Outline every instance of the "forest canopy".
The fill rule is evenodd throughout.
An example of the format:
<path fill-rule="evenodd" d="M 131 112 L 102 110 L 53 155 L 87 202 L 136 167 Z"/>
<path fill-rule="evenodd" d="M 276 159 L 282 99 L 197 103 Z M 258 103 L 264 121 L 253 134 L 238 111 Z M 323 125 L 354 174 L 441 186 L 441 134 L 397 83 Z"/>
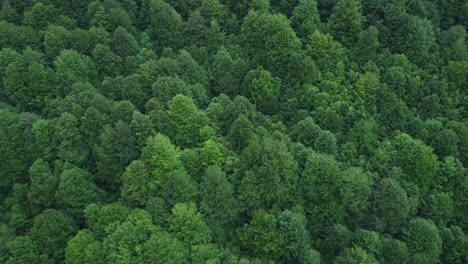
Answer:
<path fill-rule="evenodd" d="M 401 264 L 468 263 L 468 57 L 467 48 L 468 4 L 460 0 L 396 0 L 91 0 L 71 1 L 49 0 L 0 0 L 0 263 L 54 263 L 77 264 L 85 263 L 264 264 L 272 263 Z"/>

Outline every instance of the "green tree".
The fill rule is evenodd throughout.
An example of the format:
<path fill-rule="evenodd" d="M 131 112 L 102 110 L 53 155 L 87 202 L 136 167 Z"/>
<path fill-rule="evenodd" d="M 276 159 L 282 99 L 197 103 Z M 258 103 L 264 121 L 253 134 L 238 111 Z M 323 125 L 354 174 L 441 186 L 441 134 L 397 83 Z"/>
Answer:
<path fill-rule="evenodd" d="M 207 224 L 213 232 L 213 238 L 218 243 L 225 241 L 228 238 L 235 223 L 239 208 L 238 207 L 237 201 L 234 196 L 234 192 L 232 184 L 227 180 L 226 175 L 219 167 L 211 166 L 206 169 L 205 175 L 202 178 L 200 185 L 200 211 L 205 217 Z"/>
<path fill-rule="evenodd" d="M 413 261 L 416 261 L 424 259 L 428 263 L 439 263 L 439 257 L 442 252 L 442 240 L 439 235 L 439 231 L 432 221 L 418 218 L 410 221 L 407 227 L 404 232 L 405 240 L 408 246 L 409 252 Z"/>
<path fill-rule="evenodd" d="M 337 140 L 334 134 L 329 131 L 322 131 L 315 141 L 314 144 L 314 149 L 319 152 L 321 153 L 330 155 L 335 156 L 337 153 Z"/>
<path fill-rule="evenodd" d="M 378 263 L 374 256 L 368 253 L 363 249 L 359 247 L 356 247 L 352 248 L 348 248 L 344 250 L 343 254 L 338 257 L 335 262 L 337 264 L 359 264 L 376 264 Z"/>
<path fill-rule="evenodd" d="M 149 4 L 150 11 L 149 11 L 151 15 L 149 17 L 151 22 L 149 27 L 147 29 L 157 49 L 161 50 L 166 47 L 177 49 L 181 47 L 183 43 L 183 21 L 181 16 L 174 9 L 174 8 L 164 1 L 160 0 L 152 0 Z"/>
<path fill-rule="evenodd" d="M 203 163 L 206 167 L 211 166 L 216 166 L 221 167 L 224 162 L 223 154 L 222 153 L 219 146 L 216 142 L 211 139 L 208 139 L 208 140 L 204 142 L 203 148 L 201 150 L 201 154 L 203 158 Z"/>
<path fill-rule="evenodd" d="M 351 129 L 348 135 L 349 141 L 353 143 L 356 147 L 359 154 L 367 156 L 371 155 L 375 151 L 377 147 L 378 137 L 378 131 L 379 127 L 377 123 L 373 118 L 368 120 L 361 120 L 357 121 Z"/>
<path fill-rule="evenodd" d="M 308 222 L 302 212 L 298 211 L 298 212 L 286 210 L 278 214 L 277 218 L 279 231 L 283 237 L 282 246 L 285 252 L 283 258 L 285 262 L 292 263 L 320 263 L 320 254 L 311 248 L 310 235 L 306 228 Z"/>
<path fill-rule="evenodd" d="M 44 43 L 45 50 L 47 54 L 50 58 L 54 58 L 59 55 L 62 50 L 67 48 L 69 46 L 68 41 L 68 35 L 69 33 L 67 29 L 61 26 L 49 25 L 45 31 L 44 40 L 43 45 Z"/>
<path fill-rule="evenodd" d="M 152 219 L 148 212 L 137 208 L 133 213 L 129 214 L 126 222 L 117 222 L 109 227 L 109 234 L 103 241 L 103 248 L 106 253 L 106 263 L 136 263 L 141 258 L 143 245 L 156 230 L 155 226 L 152 223 Z"/>
<path fill-rule="evenodd" d="M 250 211 L 262 208 L 266 209 L 275 208 L 283 208 L 291 202 L 296 194 L 297 182 L 298 178 L 297 171 L 297 164 L 284 139 L 279 139 L 272 137 L 264 137 L 266 138 L 253 140 L 248 147 L 244 150 L 241 160 L 246 168 L 239 189 L 239 198 L 245 207 Z"/>
<path fill-rule="evenodd" d="M 299 142 L 309 147 L 313 147 L 315 143 L 321 134 L 322 132 L 321 128 L 317 125 L 316 125 L 312 117 L 308 117 L 303 120 L 300 121 L 295 125 L 291 128 L 290 134 L 291 138 L 298 142 Z"/>
<path fill-rule="evenodd" d="M 291 25 L 297 34 L 301 39 L 306 40 L 309 35 L 313 33 L 317 30 L 320 30 L 321 24 L 316 0 L 300 0 L 298 4 L 294 9 L 293 13 L 290 19 L 291 21 Z"/>
<path fill-rule="evenodd" d="M 13 63 L 12 63 L 6 68 L 4 80 L 5 93 L 9 96 L 10 100 L 16 104 L 20 108 L 26 110 L 39 110 L 44 106 L 44 102 L 47 96 L 51 95 L 54 90 L 54 85 L 55 83 L 52 71 L 41 64 L 35 61 L 29 64 L 24 61 L 18 61 Z"/>
<path fill-rule="evenodd" d="M 183 169 L 182 162 L 181 164 L 179 150 L 172 144 L 169 138 L 159 133 L 156 136 L 148 138 L 146 147 L 142 150 L 142 157 L 143 161 L 147 164 L 150 171 L 152 175 L 150 183 L 150 189 L 155 190 L 164 182 L 167 175 L 170 172 Z"/>
<path fill-rule="evenodd" d="M 219 263 L 222 261 L 223 255 L 221 250 L 214 244 L 204 244 L 202 245 L 197 245 L 192 247 L 191 257 L 192 261 L 192 263 L 196 264 L 209 263 Z"/>
<path fill-rule="evenodd" d="M 50 5 L 45 5 L 42 3 L 36 3 L 31 9 L 31 10 L 24 13 L 24 24 L 33 28 L 36 30 L 41 30 L 45 28 L 50 23 L 51 23 L 55 15 L 55 7 Z"/>
<path fill-rule="evenodd" d="M 203 127 L 204 123 L 200 115 L 196 106 L 191 98 L 180 94 L 178 94 L 171 99 L 168 103 L 168 108 L 167 112 L 170 124 L 172 129 L 171 130 L 173 134 L 172 137 L 177 145 L 184 146 L 192 146 L 198 142 L 199 129 Z"/>
<path fill-rule="evenodd" d="M 382 262 L 395 264 L 400 263 L 406 263 L 408 260 L 409 255 L 408 252 L 407 244 L 399 240 L 390 238 L 385 238 L 383 239 L 382 240 L 382 247 L 380 257 L 382 259 L 378 259 Z"/>
<path fill-rule="evenodd" d="M 39 255 L 36 243 L 28 236 L 18 236 L 13 240 L 9 242 L 6 246 L 9 253 L 9 257 L 5 263 L 10 264 L 30 263 L 32 264 L 41 263 L 41 261 L 45 261 L 43 257 Z"/>
<path fill-rule="evenodd" d="M 362 229 L 357 229 L 353 235 L 353 241 L 355 245 L 360 247 L 365 250 L 369 253 L 374 255 L 375 256 L 382 251 L 382 241 L 380 233 L 373 231 L 366 230 Z"/>
<path fill-rule="evenodd" d="M 198 189 L 197 191 L 197 186 L 193 179 L 187 174 L 185 170 L 184 169 L 173 171 L 167 174 L 163 183 L 162 184 L 159 194 L 164 200 L 166 204 L 167 209 L 169 210 L 179 203 L 186 203 L 195 202 L 197 199 Z"/>
<path fill-rule="evenodd" d="M 66 211 L 68 211 L 75 216 L 80 213 L 88 204 L 99 201 L 99 191 L 98 189 L 92 180 L 91 175 L 86 171 L 75 167 L 76 168 L 65 169 L 60 176 L 60 181 L 55 196 L 58 205 Z"/>
<path fill-rule="evenodd" d="M 259 13 L 251 11 L 244 19 L 241 29 L 240 39 L 246 56 L 251 59 L 252 65 L 259 65 L 263 67 L 267 70 L 280 77 L 286 76 L 287 68 L 283 66 L 288 64 L 292 55 L 299 51 L 301 44 L 291 27 L 288 19 L 283 15 L 279 14 Z"/>
<path fill-rule="evenodd" d="M 108 15 L 103 5 L 97 1 L 94 1 L 88 5 L 87 16 L 88 16 L 90 26 L 106 28 L 108 25 Z"/>
<path fill-rule="evenodd" d="M 436 156 L 432 153 L 432 149 L 420 141 L 412 138 L 406 134 L 397 135 L 392 142 L 391 147 L 394 150 L 391 152 L 391 164 L 400 167 L 403 171 L 405 180 L 415 183 L 420 188 L 422 192 L 427 192 L 432 186 L 433 188 L 435 182 L 437 173 L 439 169 L 439 163 Z"/>
<path fill-rule="evenodd" d="M 97 44 L 92 53 L 92 58 L 96 65 L 97 75 L 102 77 L 106 76 L 113 77 L 119 75 L 122 65 L 121 67 L 122 62 L 121 58 L 114 54 L 108 46 L 100 44 Z"/>
<path fill-rule="evenodd" d="M 157 232 L 156 234 L 152 235 L 144 245 L 142 249 L 143 253 L 142 254 L 144 262 L 142 263 L 152 263 L 157 264 L 174 263 L 178 263 L 183 264 L 188 263 L 189 255 L 187 248 L 183 243 L 166 232 Z"/>
<path fill-rule="evenodd" d="M 342 173 L 339 168 L 339 164 L 330 156 L 316 153 L 312 153 L 309 157 L 302 174 L 300 185 L 302 189 L 306 212 L 314 224 L 326 224 L 319 219 L 329 219 L 340 220 L 343 216 L 343 201 L 341 197 L 341 190 L 344 186 Z"/>
<path fill-rule="evenodd" d="M 356 61 L 360 66 L 370 61 L 376 61 L 379 48 L 380 48 L 379 35 L 379 30 L 375 26 L 371 26 L 366 29 L 359 32 L 357 36 L 357 40 L 355 48 L 352 52 L 353 56 L 353 61 Z"/>
<path fill-rule="evenodd" d="M 34 208 L 39 211 L 49 208 L 51 208 L 54 203 L 54 196 L 58 183 L 58 178 L 52 174 L 50 169 L 49 164 L 41 159 L 39 159 L 34 162 L 29 171 L 30 179 L 30 186 L 28 196 L 29 201 Z"/>
<path fill-rule="evenodd" d="M 282 247 L 284 236 L 278 231 L 277 226 L 278 225 L 277 220 L 274 215 L 273 215 L 261 210 L 255 212 L 252 220 L 241 229 L 239 236 L 239 238 L 241 249 L 253 257 L 257 257 L 266 260 L 270 260 L 274 261 L 279 259 L 283 254 L 285 249 Z"/>
<path fill-rule="evenodd" d="M 230 142 L 232 148 L 238 152 L 242 151 L 248 145 L 250 141 L 254 136 L 254 132 L 253 127 L 250 121 L 242 114 L 234 120 L 234 121 L 231 125 L 229 132 L 226 139 Z"/>
<path fill-rule="evenodd" d="M 90 58 L 72 50 L 62 50 L 59 56 L 55 58 L 54 64 L 56 69 L 57 79 L 60 80 L 62 87 L 60 94 L 64 96 L 68 94 L 68 90 L 71 85 L 77 82 L 87 82 L 94 83 L 96 79 L 96 72 L 94 64 Z"/>
<path fill-rule="evenodd" d="M 131 124 L 132 130 L 133 130 L 135 134 L 138 147 L 141 149 L 143 148 L 149 136 L 155 134 L 153 126 L 154 126 L 151 121 L 148 115 L 145 115 L 139 112 L 140 111 L 135 111 L 133 114 Z"/>
<path fill-rule="evenodd" d="M 0 147 L 2 150 L 0 153 L 0 158 L 5 161 L 0 166 L 0 185 L 2 189 L 9 190 L 13 184 L 14 180 L 21 177 L 28 169 L 23 156 L 17 156 L 21 149 L 21 138 L 21 130 L 18 124 L 18 114 L 5 109 L 0 109 L 0 120 L 2 124 L 0 128 Z M 2 197 L 6 196 L 6 190 L 5 193 Z"/>
<path fill-rule="evenodd" d="M 16 22 L 19 18 L 18 14 L 15 8 L 11 6 L 10 1 L 8 0 L 2 2 L 2 7 L 0 11 L 0 17 L 1 19 L 12 23 Z"/>
<path fill-rule="evenodd" d="M 40 39 L 40 33 L 31 28 L 24 26 L 19 26 L 9 23 L 5 21 L 0 21 L 0 43 L 2 47 L 6 47 L 11 48 L 17 50 L 23 50 L 27 47 L 38 48 L 40 45 L 41 40 Z"/>
<path fill-rule="evenodd" d="M 346 208 L 346 214 L 345 219 L 349 226 L 359 226 L 369 213 L 369 211 L 371 204 L 372 187 L 373 183 L 373 177 L 368 173 L 363 172 L 361 168 L 350 168 L 343 172 L 343 185 L 341 194 L 343 200 L 344 208 Z"/>
<path fill-rule="evenodd" d="M 87 225 L 91 230 L 96 239 L 100 240 L 108 235 L 108 229 L 113 223 L 117 222 L 121 223 L 125 222 L 132 211 L 131 209 L 123 205 L 118 203 L 106 204 L 102 206 L 92 203 L 86 207 L 83 211 L 85 216 L 85 220 Z"/>
<path fill-rule="evenodd" d="M 376 218 L 376 226 L 378 230 L 384 230 L 388 229 L 394 232 L 399 229 L 397 228 L 409 217 L 409 206 L 407 194 L 403 188 L 393 179 L 386 178 L 381 180 L 378 184 L 373 196 L 373 200 L 372 204 L 373 210 L 373 214 Z"/>
<path fill-rule="evenodd" d="M 267 114 L 272 114 L 276 112 L 278 108 L 280 91 L 281 87 L 281 81 L 278 77 L 273 77 L 271 73 L 265 70 L 261 67 L 258 68 L 249 72 L 246 77 L 247 90 L 253 102 L 257 106 L 259 110 Z"/>
<path fill-rule="evenodd" d="M 341 43 L 346 45 L 350 45 L 356 41 L 356 38 L 362 29 L 362 17 L 360 7 L 360 2 L 355 0 L 339 0 L 333 10 L 333 12 L 328 21 L 327 25 L 335 39 Z"/>
<path fill-rule="evenodd" d="M 59 263 L 64 260 L 64 252 L 67 242 L 73 235 L 77 229 L 72 219 L 60 211 L 52 209 L 48 209 L 41 214 L 35 217 L 33 225 L 31 229 L 31 237 L 36 243 L 40 254 L 45 254 L 53 261 Z"/>
<path fill-rule="evenodd" d="M 65 252 L 65 263 L 68 264 L 91 263 L 104 263 L 104 256 L 102 253 L 102 246 L 100 242 L 96 240 L 96 239 L 91 231 L 87 229 L 82 229 L 71 239 L 68 242 Z"/>
<path fill-rule="evenodd" d="M 343 78 L 344 65 L 345 55 L 345 49 L 340 43 L 336 42 L 330 34 L 323 34 L 316 30 L 313 34 L 309 35 L 306 48 L 305 53 L 312 58 L 317 66 L 323 74 L 331 74 L 337 78 Z"/>
<path fill-rule="evenodd" d="M 135 39 L 130 33 L 128 33 L 126 29 L 122 27 L 118 27 L 114 32 L 112 37 L 111 44 L 112 49 L 114 53 L 124 59 L 129 56 L 136 56 L 140 48 L 137 41 Z"/>
<path fill-rule="evenodd" d="M 463 233 L 462 229 L 458 226 L 452 226 L 449 228 L 442 228 L 440 231 L 440 235 L 443 241 L 443 253 L 441 257 L 441 263 L 463 263 L 466 258 L 468 257 L 465 249 L 468 244 L 468 239 L 467 235 Z"/>
<path fill-rule="evenodd" d="M 446 226 L 448 222 L 452 220 L 454 216 L 454 202 L 451 193 L 441 192 L 434 192 L 425 197 L 422 202 L 420 211 L 421 211 L 420 215 L 426 217 L 424 218 L 430 219 L 438 226 Z"/>
<path fill-rule="evenodd" d="M 182 94 L 186 96 L 192 96 L 190 86 L 178 77 L 161 77 L 156 80 L 152 86 L 153 96 L 162 102 L 166 103 L 170 101 L 172 98 L 178 94 Z"/>
<path fill-rule="evenodd" d="M 45 161 L 50 161 L 53 155 L 52 144 L 52 127 L 49 121 L 44 119 L 40 119 L 33 125 L 32 130 L 34 137 L 35 141 L 35 145 L 38 150 L 39 156 Z"/>
<path fill-rule="evenodd" d="M 55 137 L 58 144 L 58 157 L 64 161 L 73 162 L 71 163 L 79 164 L 83 163 L 88 157 L 88 150 L 85 145 L 79 132 L 78 128 L 79 122 L 77 118 L 72 114 L 66 112 L 61 115 L 57 121 L 55 128 Z"/>
<path fill-rule="evenodd" d="M 211 94 L 215 95 L 217 94 L 224 93 L 229 96 L 233 97 L 237 95 L 244 94 L 241 83 L 246 71 L 246 64 L 244 60 L 237 58 L 233 57 L 230 52 L 223 47 L 219 49 L 214 57 L 214 60 L 210 69 L 210 80 Z"/>
<path fill-rule="evenodd" d="M 197 209 L 194 203 L 180 203 L 176 204 L 172 210 L 172 215 L 170 219 L 170 229 L 176 238 L 183 242 L 188 246 L 198 245 L 208 243 L 212 241 L 212 235 L 210 230 L 206 224 L 201 214 L 197 212 Z"/>
<path fill-rule="evenodd" d="M 121 180 L 122 184 L 121 197 L 124 202 L 129 205 L 134 206 L 143 206 L 149 198 L 151 193 L 150 188 L 150 183 L 152 179 L 152 175 L 145 164 L 145 163 L 139 160 L 135 160 L 128 166 L 123 174 Z"/>
<path fill-rule="evenodd" d="M 98 172 L 96 176 L 98 180 L 104 182 L 107 188 L 116 190 L 119 185 L 119 178 L 127 165 L 138 157 L 139 152 L 137 146 L 135 135 L 132 130 L 129 124 L 126 123 L 119 120 L 113 127 L 106 125 L 101 129 L 99 137 L 99 143 L 95 146 L 96 164 Z"/>

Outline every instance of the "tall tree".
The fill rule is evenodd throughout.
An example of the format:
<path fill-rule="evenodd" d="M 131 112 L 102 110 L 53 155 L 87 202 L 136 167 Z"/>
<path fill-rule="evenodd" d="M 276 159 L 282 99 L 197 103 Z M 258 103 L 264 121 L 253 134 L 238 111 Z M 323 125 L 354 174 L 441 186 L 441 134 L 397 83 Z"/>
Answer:
<path fill-rule="evenodd" d="M 197 209 L 194 203 L 178 203 L 172 210 L 172 216 L 170 220 L 170 229 L 174 236 L 183 242 L 188 246 L 191 246 L 203 244 L 210 243 L 212 239 L 212 235 L 210 230 L 206 224 L 201 214 L 197 212 Z"/>
<path fill-rule="evenodd" d="M 84 208 L 89 204 L 99 201 L 100 193 L 98 189 L 92 180 L 91 176 L 87 171 L 77 168 L 65 169 L 60 176 L 60 181 L 56 192 L 55 197 L 60 208 L 62 208 L 73 216 L 79 216 Z"/>
<path fill-rule="evenodd" d="M 29 201 L 33 206 L 36 210 L 40 211 L 49 208 L 51 208 L 54 203 L 54 196 L 58 183 L 58 178 L 52 174 L 48 163 L 40 159 L 39 159 L 34 162 L 29 171 L 30 179 L 30 188 L 28 193 L 28 197 Z"/>
<path fill-rule="evenodd" d="M 183 43 L 183 21 L 181 16 L 174 9 L 174 8 L 164 1 L 160 0 L 151 0 L 149 4 L 149 16 L 151 23 L 147 30 L 151 37 L 157 49 L 161 50 L 166 47 L 177 49 L 181 47 Z"/>
<path fill-rule="evenodd" d="M 60 211 L 52 209 L 48 209 L 41 214 L 35 217 L 31 232 L 31 238 L 36 242 L 39 252 L 39 253 L 47 255 L 52 262 L 60 263 L 64 258 L 64 251 L 67 242 L 73 235 L 77 229 L 76 225 L 70 217 Z"/>
<path fill-rule="evenodd" d="M 291 21 L 291 25 L 297 34 L 301 39 L 306 40 L 308 36 L 317 30 L 320 30 L 321 24 L 317 6 L 317 0 L 300 0 L 298 4 L 294 9 L 293 13 L 290 19 Z"/>
<path fill-rule="evenodd" d="M 163 135 L 158 133 L 155 137 L 149 137 L 147 141 L 147 146 L 143 149 L 142 153 L 142 157 L 143 161 L 147 164 L 150 171 L 152 175 L 150 183 L 150 189 L 157 190 L 160 185 L 165 181 L 167 174 L 173 171 L 182 170 L 183 168 L 182 164 L 180 160 L 180 155 L 179 151 L 171 142 L 169 138 Z"/>
<path fill-rule="evenodd" d="M 283 66 L 288 64 L 293 54 L 299 51 L 301 44 L 291 27 L 288 19 L 283 15 L 279 14 L 259 13 L 251 11 L 244 19 L 241 29 L 241 42 L 246 56 L 251 59 L 252 65 L 259 65 L 270 71 L 274 74 L 280 77 L 284 77 L 288 69 Z"/>
<path fill-rule="evenodd" d="M 168 109 L 167 113 L 168 115 L 172 133 L 173 133 L 172 137 L 177 145 L 184 146 L 192 146 L 198 143 L 199 133 L 199 129 L 203 127 L 204 121 L 192 99 L 189 97 L 180 94 L 173 97 L 168 103 Z"/>
<path fill-rule="evenodd" d="M 297 171 L 297 164 L 291 152 L 289 152 L 285 139 L 270 137 L 264 137 L 266 138 L 253 140 L 247 148 L 245 149 L 241 158 L 246 168 L 239 190 L 239 198 L 247 210 L 252 211 L 258 209 L 283 208 L 293 201 L 296 194 L 297 182 L 298 178 Z"/>
<path fill-rule="evenodd" d="M 376 226 L 378 230 L 389 230 L 392 232 L 396 232 L 401 224 L 406 220 L 409 215 L 409 206 L 407 194 L 403 188 L 393 179 L 382 179 L 378 184 L 373 197 L 373 213 L 376 218 Z"/>
<path fill-rule="evenodd" d="M 439 263 L 439 257 L 442 251 L 442 241 L 439 235 L 439 231 L 432 221 L 423 219 L 415 219 L 410 221 L 408 227 L 406 228 L 404 233 L 406 242 L 407 242 L 409 251 L 411 255 L 411 260 L 416 262 L 423 261 L 427 263 Z"/>
<path fill-rule="evenodd" d="M 257 257 L 264 260 L 277 261 L 283 254 L 284 248 L 282 247 L 284 236 L 277 230 L 277 220 L 274 215 L 270 214 L 263 210 L 260 210 L 255 212 L 251 221 L 242 228 L 239 237 L 241 249 L 253 257 Z"/>
<path fill-rule="evenodd" d="M 356 39 L 357 36 L 362 29 L 362 17 L 360 7 L 360 2 L 355 0 L 339 0 L 333 10 L 333 12 L 328 21 L 327 25 L 335 39 L 341 43 L 348 46 L 352 44 Z"/>
<path fill-rule="evenodd" d="M 211 166 L 206 169 L 205 174 L 200 185 L 200 195 L 201 199 L 200 204 L 200 212 L 204 214 L 207 224 L 213 232 L 213 238 L 217 243 L 221 243 L 228 238 L 235 223 L 239 208 L 238 207 L 237 201 L 234 196 L 234 192 L 232 184 L 228 181 L 225 173 L 219 168 L 219 167 Z"/>

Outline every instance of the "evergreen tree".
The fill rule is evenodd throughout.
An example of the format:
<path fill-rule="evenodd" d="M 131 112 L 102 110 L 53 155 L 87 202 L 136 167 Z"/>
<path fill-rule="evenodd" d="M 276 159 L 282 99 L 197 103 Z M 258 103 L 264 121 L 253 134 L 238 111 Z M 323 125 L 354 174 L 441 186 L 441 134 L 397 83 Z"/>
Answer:
<path fill-rule="evenodd" d="M 360 7 L 360 2 L 355 0 L 339 0 L 333 10 L 333 12 L 328 21 L 327 25 L 335 39 L 341 43 L 348 46 L 356 41 L 356 38 L 362 29 L 362 17 Z"/>

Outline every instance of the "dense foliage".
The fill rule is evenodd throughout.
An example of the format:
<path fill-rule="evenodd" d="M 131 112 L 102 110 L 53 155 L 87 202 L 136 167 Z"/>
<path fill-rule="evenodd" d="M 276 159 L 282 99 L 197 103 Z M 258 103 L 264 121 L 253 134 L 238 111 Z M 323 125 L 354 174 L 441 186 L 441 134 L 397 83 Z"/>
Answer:
<path fill-rule="evenodd" d="M 1 0 L 0 13 L 0 263 L 212 263 L 240 264 L 257 263 L 452 263 L 468 263 L 468 99 L 467 1 L 402 0 L 398 1 L 366 0 L 92 0 L 71 1 L 49 0 Z"/>

